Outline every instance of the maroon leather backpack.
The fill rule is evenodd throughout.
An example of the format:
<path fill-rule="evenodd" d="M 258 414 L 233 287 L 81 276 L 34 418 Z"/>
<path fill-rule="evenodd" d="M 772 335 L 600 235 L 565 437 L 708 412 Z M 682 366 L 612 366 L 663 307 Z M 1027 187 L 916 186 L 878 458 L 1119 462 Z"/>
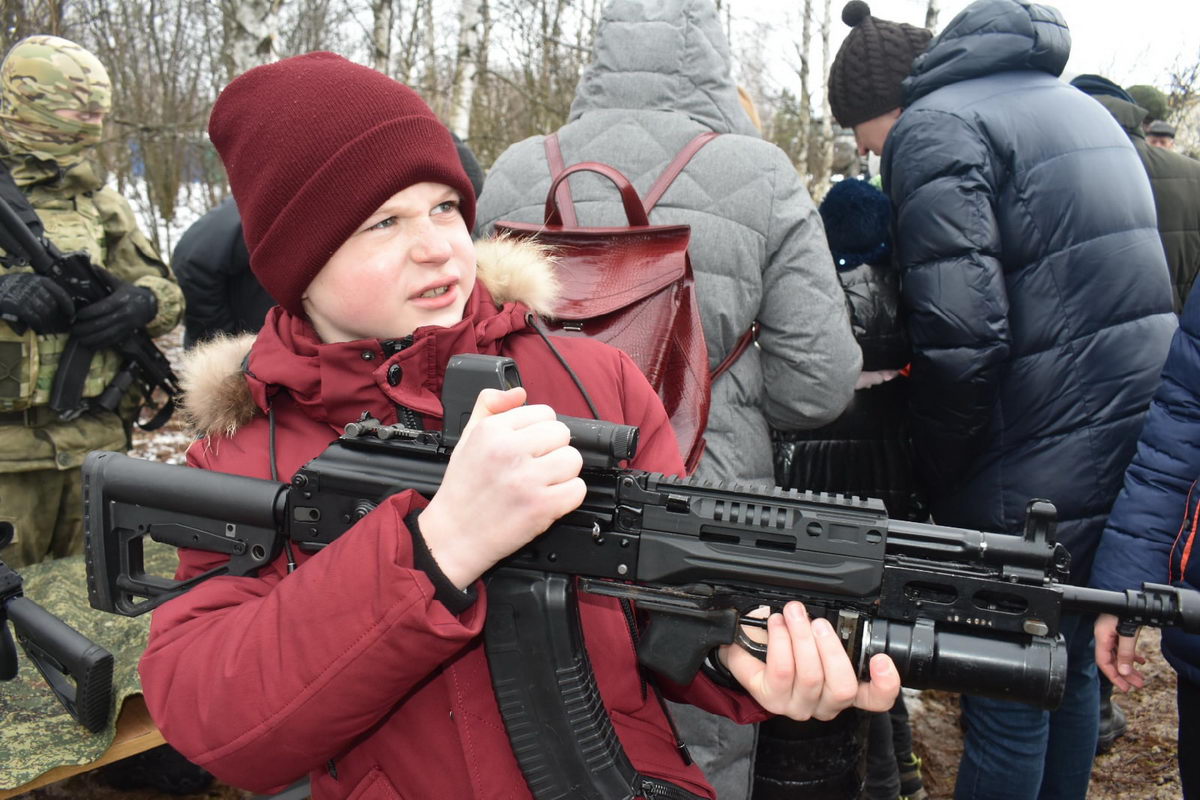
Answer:
<path fill-rule="evenodd" d="M 710 374 L 689 256 L 690 227 L 686 225 L 650 225 L 648 214 L 695 153 L 718 134 L 710 131 L 693 139 L 671 162 L 643 200 L 626 177 L 611 166 L 597 162 L 583 162 L 564 168 L 556 134 L 547 137 L 545 146 L 553 180 L 545 203 L 545 221 L 542 225 L 503 221 L 495 223 L 496 232 L 518 238 L 532 238 L 554 249 L 562 299 L 549 329 L 557 335 L 591 337 L 621 349 L 634 360 L 664 403 L 689 475 L 694 470 L 704 451 L 703 435 L 708 419 L 711 381 L 728 368 L 753 340 L 755 329 L 747 332 L 720 366 Z M 578 223 L 566 178 L 580 172 L 594 172 L 612 181 L 620 195 L 628 225 L 609 227 L 582 227 Z"/>

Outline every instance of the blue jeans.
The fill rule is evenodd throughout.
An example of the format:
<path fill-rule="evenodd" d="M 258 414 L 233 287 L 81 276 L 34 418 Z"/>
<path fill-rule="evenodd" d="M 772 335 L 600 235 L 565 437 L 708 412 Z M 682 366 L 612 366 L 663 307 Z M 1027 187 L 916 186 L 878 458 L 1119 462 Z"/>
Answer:
<path fill-rule="evenodd" d="M 965 724 L 964 747 L 955 789 L 955 800 L 1082 800 L 1086 797 L 1098 734 L 1099 715 L 1098 674 L 1093 651 L 1093 616 L 1063 616 L 1062 627 L 1068 654 L 1067 678 L 1062 703 L 1054 713 L 1016 702 L 963 695 L 962 706 Z"/>

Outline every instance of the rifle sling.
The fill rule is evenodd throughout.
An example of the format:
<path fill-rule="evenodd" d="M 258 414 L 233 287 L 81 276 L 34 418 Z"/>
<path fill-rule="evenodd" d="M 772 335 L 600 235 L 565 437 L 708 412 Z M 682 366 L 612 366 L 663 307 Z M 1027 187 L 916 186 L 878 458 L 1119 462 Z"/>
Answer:
<path fill-rule="evenodd" d="M 44 234 L 44 227 L 39 217 L 26 196 L 17 185 L 5 163 L 0 159 L 0 194 L 9 204 L 22 220 L 38 238 L 42 238 Z"/>
<path fill-rule="evenodd" d="M 19 218 L 39 240 L 44 236 L 44 227 L 39 217 L 26 196 L 16 184 L 7 165 L 0 158 L 0 198 L 4 199 Z M 16 260 L 11 254 L 2 254 L 0 258 L 0 266 L 7 268 L 13 265 Z"/>

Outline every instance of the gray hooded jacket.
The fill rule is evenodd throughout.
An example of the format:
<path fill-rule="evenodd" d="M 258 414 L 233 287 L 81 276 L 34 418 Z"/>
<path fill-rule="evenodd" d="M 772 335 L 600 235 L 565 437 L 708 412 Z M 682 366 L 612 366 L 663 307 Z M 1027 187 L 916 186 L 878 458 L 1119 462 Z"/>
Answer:
<path fill-rule="evenodd" d="M 714 7 L 709 0 L 613 0 L 607 7 L 595 40 L 595 59 L 581 79 L 567 125 L 558 132 L 565 164 L 591 160 L 610 164 L 628 177 L 643 196 L 674 156 L 693 138 L 708 129 L 724 134 L 705 146 L 675 181 L 651 214 L 653 224 L 690 224 L 691 256 L 711 368 L 717 366 L 756 319 L 763 325 L 757 348 L 751 348 L 714 384 L 705 455 L 697 474 L 708 479 L 774 482 L 768 424 L 782 429 L 812 429 L 837 417 L 851 397 L 861 363 L 819 215 L 790 161 L 781 150 L 762 140 L 740 104 L 730 72 L 730 53 Z M 540 135 L 510 146 L 490 170 L 477 206 L 480 231 L 489 231 L 497 219 L 540 223 L 551 176 Z M 570 179 L 580 225 L 621 225 L 626 219 L 615 188 L 605 179 L 587 173 Z"/>

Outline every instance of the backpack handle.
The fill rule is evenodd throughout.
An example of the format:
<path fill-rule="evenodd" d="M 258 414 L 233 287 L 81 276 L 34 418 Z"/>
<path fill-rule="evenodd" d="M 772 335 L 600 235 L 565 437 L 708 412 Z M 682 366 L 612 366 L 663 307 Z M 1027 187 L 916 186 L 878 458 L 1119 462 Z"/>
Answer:
<path fill-rule="evenodd" d="M 601 162 L 580 162 L 565 169 L 556 176 L 548 192 L 545 207 L 545 225 L 563 226 L 562 216 L 559 210 L 556 194 L 559 187 L 570 175 L 580 172 L 593 172 L 609 179 L 619 190 L 628 221 L 631 226 L 649 226 L 649 222 L 647 212 L 637 191 L 625 176 L 617 170 Z"/>

